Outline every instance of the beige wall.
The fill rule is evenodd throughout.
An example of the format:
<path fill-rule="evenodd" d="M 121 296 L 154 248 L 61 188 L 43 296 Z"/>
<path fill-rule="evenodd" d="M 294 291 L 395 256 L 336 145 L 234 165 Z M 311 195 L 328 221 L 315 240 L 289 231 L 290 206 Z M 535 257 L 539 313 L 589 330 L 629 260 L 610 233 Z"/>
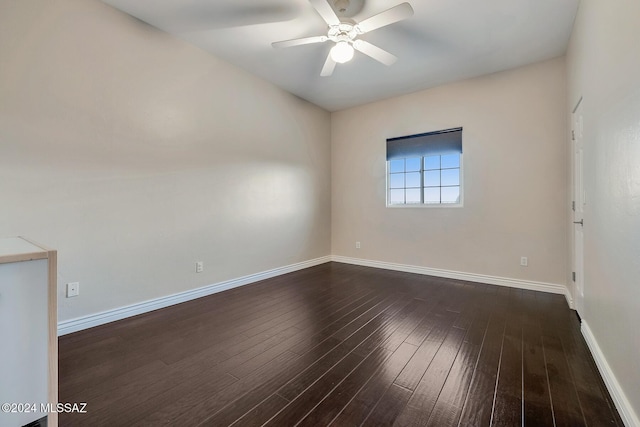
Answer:
<path fill-rule="evenodd" d="M 545 62 L 358 107 L 332 114 L 332 254 L 336 255 L 502 277 L 566 285 L 567 253 L 567 227 L 566 220 L 567 180 L 565 171 L 567 162 L 565 65 L 563 57 Z M 385 150 L 386 138 L 450 128 L 463 126 L 464 176 L 464 208 L 385 208 Z M 520 267 L 520 255 L 529 257 L 529 267 Z M 361 241 L 362 249 L 355 249 L 355 241 Z"/>
<path fill-rule="evenodd" d="M 581 97 L 584 117 L 585 168 L 587 202 L 585 209 L 585 309 L 582 316 L 589 326 L 614 374 L 634 409 L 636 414 L 640 414 L 640 309 L 640 57 L 638 53 L 640 4 L 637 0 L 622 0 L 614 2 L 595 0 L 582 0 L 568 52 L 567 61 L 569 96 L 569 110 L 573 108 Z"/>
<path fill-rule="evenodd" d="M 86 315 L 326 255 L 330 253 L 330 114 L 234 67 L 94 0 L 0 0 L 0 236 L 25 235 L 59 250 L 59 281 L 60 321 Z M 81 295 L 70 300 L 62 297 L 65 282 L 80 281 Z M 195 260 L 204 261 L 205 271 L 199 275 L 194 272 Z"/>

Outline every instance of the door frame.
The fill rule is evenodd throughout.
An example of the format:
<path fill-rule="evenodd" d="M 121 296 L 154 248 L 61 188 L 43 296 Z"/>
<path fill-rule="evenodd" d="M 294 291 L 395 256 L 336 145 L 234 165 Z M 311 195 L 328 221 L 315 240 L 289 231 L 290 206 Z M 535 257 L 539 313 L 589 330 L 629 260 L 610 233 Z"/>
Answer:
<path fill-rule="evenodd" d="M 584 185 L 584 140 L 583 99 L 581 96 L 572 112 L 571 120 L 572 126 L 572 142 L 571 146 L 572 170 L 572 250 L 572 264 L 573 292 L 575 309 L 581 317 L 584 316 L 584 293 L 585 289 L 584 266 L 584 212 L 586 204 L 586 193 Z"/>

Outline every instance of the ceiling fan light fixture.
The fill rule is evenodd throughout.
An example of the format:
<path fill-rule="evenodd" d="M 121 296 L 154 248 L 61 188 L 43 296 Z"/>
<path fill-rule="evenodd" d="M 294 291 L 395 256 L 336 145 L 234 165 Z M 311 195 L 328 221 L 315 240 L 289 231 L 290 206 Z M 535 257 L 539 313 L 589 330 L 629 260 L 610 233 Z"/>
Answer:
<path fill-rule="evenodd" d="M 354 49 L 348 42 L 344 41 L 340 41 L 331 49 L 330 53 L 331 57 L 335 62 L 340 63 L 345 63 L 349 61 L 353 58 L 354 54 Z"/>

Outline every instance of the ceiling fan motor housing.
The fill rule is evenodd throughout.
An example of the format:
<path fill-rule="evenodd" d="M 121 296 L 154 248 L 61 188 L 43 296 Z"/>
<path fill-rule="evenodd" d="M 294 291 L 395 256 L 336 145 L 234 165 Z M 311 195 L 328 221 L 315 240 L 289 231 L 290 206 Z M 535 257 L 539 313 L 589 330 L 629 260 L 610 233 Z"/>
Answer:
<path fill-rule="evenodd" d="M 339 25 L 331 26 L 328 32 L 328 38 L 336 43 L 340 41 L 346 41 L 352 43 L 359 33 L 357 30 L 357 26 L 351 23 L 347 22 L 341 22 Z"/>

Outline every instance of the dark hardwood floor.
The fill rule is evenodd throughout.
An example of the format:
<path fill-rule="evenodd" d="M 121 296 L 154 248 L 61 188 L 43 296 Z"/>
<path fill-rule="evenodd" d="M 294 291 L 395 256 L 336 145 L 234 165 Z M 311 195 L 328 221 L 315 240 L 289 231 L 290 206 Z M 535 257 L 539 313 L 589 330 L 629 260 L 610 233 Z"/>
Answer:
<path fill-rule="evenodd" d="M 60 414 L 60 426 L 328 426 L 392 425 L 397 426 L 623 426 L 581 335 L 578 320 L 562 296 L 334 263 L 333 262 L 59 338 L 60 402 L 87 402 L 87 414 Z"/>

